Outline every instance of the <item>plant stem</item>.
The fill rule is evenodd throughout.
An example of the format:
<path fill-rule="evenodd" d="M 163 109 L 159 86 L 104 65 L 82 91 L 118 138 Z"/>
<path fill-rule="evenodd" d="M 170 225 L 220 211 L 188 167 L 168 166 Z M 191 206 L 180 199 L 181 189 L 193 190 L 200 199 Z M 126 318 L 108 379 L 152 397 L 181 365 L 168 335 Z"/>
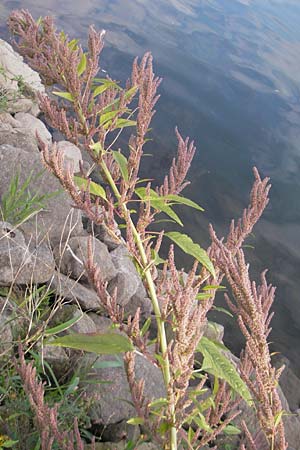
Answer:
<path fill-rule="evenodd" d="M 150 296 L 157 324 L 160 347 L 163 358 L 162 372 L 167 393 L 171 379 L 170 364 L 168 354 L 168 347 L 164 323 L 162 319 L 159 303 L 157 298 L 155 285 L 151 275 L 149 264 L 141 238 L 133 222 L 126 204 L 121 204 L 124 215 L 131 230 L 140 254 L 148 287 L 148 291 Z M 175 407 L 171 398 L 170 406 L 169 404 L 172 423 L 170 431 L 170 450 L 177 450 L 177 431 L 175 425 Z M 120 200 L 121 196 L 119 191 L 115 183 L 105 162 L 102 160 L 100 164 L 105 176 L 117 199 Z"/>

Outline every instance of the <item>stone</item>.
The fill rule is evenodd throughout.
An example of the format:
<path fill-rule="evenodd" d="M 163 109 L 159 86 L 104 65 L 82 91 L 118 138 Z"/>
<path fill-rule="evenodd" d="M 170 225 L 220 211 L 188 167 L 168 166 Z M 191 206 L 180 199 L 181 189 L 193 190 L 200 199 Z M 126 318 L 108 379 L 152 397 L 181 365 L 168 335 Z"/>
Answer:
<path fill-rule="evenodd" d="M 8 286 L 12 283 L 22 284 L 41 283 L 48 281 L 54 271 L 55 263 L 52 252 L 49 248 L 46 243 L 42 243 L 37 240 L 35 242 L 33 239 L 27 240 L 22 232 L 17 228 L 6 222 L 0 222 L 0 285 Z"/>
<path fill-rule="evenodd" d="M 51 144 L 52 140 L 52 137 L 50 133 L 43 122 L 39 119 L 35 117 L 28 113 L 18 112 L 20 113 L 15 114 L 15 119 L 21 124 L 21 128 L 23 128 L 27 130 L 36 138 L 37 134 L 43 142 L 48 143 L 46 144 Z"/>
<path fill-rule="evenodd" d="M 106 225 L 102 224 L 97 225 L 92 222 L 86 217 L 84 217 L 84 224 L 86 229 L 88 233 L 98 239 L 106 245 L 109 251 L 111 251 L 115 249 L 124 242 L 119 229 L 117 223 L 115 223 L 115 227 L 113 231 L 114 231 L 115 237 L 111 234 L 109 232 Z"/>
<path fill-rule="evenodd" d="M 9 310 L 10 308 L 10 303 L 8 299 L 4 297 L 0 297 L 0 352 L 2 356 L 8 353 L 12 349 L 13 345 L 13 334 L 11 324 L 11 314 Z M 6 362 L 4 358 L 2 362 Z M 1 359 L 0 368 L 1 366 L 2 360 Z"/>
<path fill-rule="evenodd" d="M 6 190 L 12 178 L 19 170 L 19 185 L 20 187 L 32 172 L 34 177 L 40 174 L 38 178 L 32 181 L 29 186 L 30 192 L 34 192 L 46 196 L 43 202 L 45 207 L 34 216 L 26 220 L 19 228 L 27 237 L 36 236 L 37 231 L 41 241 L 45 236 L 45 240 L 50 242 L 52 247 L 58 244 L 61 240 L 65 240 L 71 236 L 83 234 L 83 230 L 80 211 L 74 210 L 71 206 L 72 201 L 68 195 L 63 191 L 59 182 L 52 174 L 45 170 L 38 152 L 33 153 L 25 149 L 15 147 L 11 145 L 0 145 L 0 199 Z M 51 198 L 47 198 L 50 194 Z"/>
<path fill-rule="evenodd" d="M 72 237 L 68 242 L 65 249 L 60 253 L 56 248 L 56 253 L 57 263 L 62 273 L 69 276 L 74 279 L 79 279 L 82 281 L 89 281 L 85 271 L 84 266 L 88 253 L 88 244 L 90 237 L 87 236 Z M 116 270 L 106 246 L 102 242 L 92 237 L 93 254 L 94 256 L 94 262 L 99 268 L 103 281 L 111 281 L 117 274 L 117 270 Z"/>
<path fill-rule="evenodd" d="M 87 285 L 83 285 L 83 284 L 68 277 L 56 271 L 49 282 L 50 289 L 55 291 L 56 295 L 57 295 L 64 299 L 73 301 L 71 302 L 79 305 L 83 311 L 99 311 L 103 309 L 101 306 L 101 302 L 93 288 Z"/>
<path fill-rule="evenodd" d="M 60 381 L 64 379 L 68 373 L 70 369 L 70 360 L 68 352 L 64 348 L 55 346 L 45 345 L 40 351 L 43 360 L 47 362 L 50 366 L 54 373 L 58 381 Z"/>
<path fill-rule="evenodd" d="M 86 392 L 87 398 L 96 400 L 92 404 L 88 412 L 91 421 L 96 427 L 106 426 L 124 421 L 136 415 L 135 410 L 131 403 L 132 401 L 125 371 L 121 358 L 117 356 L 117 361 L 121 362 L 117 367 L 95 368 L 96 363 L 111 361 L 116 362 L 116 357 L 108 355 L 98 356 L 94 354 L 86 354 L 78 360 L 78 367 L 79 371 L 83 370 L 85 374 L 85 382 L 82 382 L 82 386 Z M 136 355 L 135 368 L 136 380 L 145 379 L 145 395 L 149 400 L 160 398 L 165 396 L 165 387 L 160 369 L 147 360 L 143 355 Z"/>
<path fill-rule="evenodd" d="M 82 157 L 81 150 L 74 144 L 70 142 L 66 141 L 61 141 L 57 143 L 57 148 L 63 153 L 64 157 L 64 167 L 66 168 L 71 165 L 73 166 L 73 172 L 75 173 L 80 172 L 80 162 L 82 162 Z"/>
<path fill-rule="evenodd" d="M 2 94 L 6 96 L 7 100 L 7 111 L 12 113 L 23 112 L 30 112 L 35 115 L 37 115 L 39 111 L 36 99 L 36 92 L 44 93 L 45 89 L 41 82 L 39 75 L 26 64 L 23 62 L 23 58 L 13 50 L 10 44 L 1 39 L 0 40 L 0 67 L 2 67 L 4 73 L 0 75 L 0 87 Z M 19 81 L 21 75 L 22 87 L 20 89 Z"/>
<path fill-rule="evenodd" d="M 40 155 L 38 155 L 38 148 L 36 138 L 29 131 L 17 128 L 13 128 L 9 123 L 5 124 L 1 123 L 0 126 L 0 145 L 9 145 L 24 150 L 24 151 L 37 154 L 40 159 Z"/>
<path fill-rule="evenodd" d="M 52 318 L 49 324 L 50 328 L 61 324 L 73 319 L 78 318 L 78 321 L 74 323 L 71 327 L 63 331 L 60 335 L 72 333 L 92 333 L 97 332 L 97 328 L 95 324 L 92 319 L 87 313 L 83 313 L 76 305 L 63 304 L 56 312 Z"/>
<path fill-rule="evenodd" d="M 138 308 L 140 308 L 141 316 L 143 319 L 148 318 L 151 314 L 153 310 L 152 304 L 151 300 L 147 297 L 145 296 L 147 295 L 144 287 L 142 283 L 141 283 L 136 293 L 131 297 L 129 301 L 125 306 L 124 310 L 126 315 L 130 315 L 129 314 L 133 316 Z"/>
<path fill-rule="evenodd" d="M 257 442 L 257 447 L 261 450 L 269 450 L 269 446 L 263 433 L 260 428 L 258 420 L 254 409 L 248 406 L 243 400 L 238 406 L 238 408 L 242 413 L 233 421 L 234 425 L 240 428 L 241 421 L 244 420 L 252 436 L 256 436 Z M 300 419 L 295 415 L 291 414 L 288 403 L 279 385 L 277 389 L 282 405 L 282 407 L 286 414 L 283 415 L 283 423 L 284 423 L 286 439 L 290 448 L 300 449 Z M 236 445 L 238 448 L 238 437 L 232 436 L 230 440 L 227 436 L 226 441 L 232 445 Z"/>
<path fill-rule="evenodd" d="M 124 450 L 126 447 L 126 441 L 121 441 L 123 442 L 99 442 L 95 444 L 95 450 Z M 160 447 L 153 443 L 149 442 L 146 442 L 139 444 L 137 448 L 133 450 L 161 450 L 161 447 Z M 84 445 L 84 450 L 92 450 L 93 447 L 89 444 Z M 206 450 L 208 449 L 204 446 L 202 450 Z"/>
<path fill-rule="evenodd" d="M 279 357 L 277 356 L 274 366 L 278 368 L 285 364 L 285 368 L 280 377 L 279 382 L 284 395 L 288 402 L 290 410 L 293 412 L 297 411 L 300 407 L 300 380 L 293 371 L 291 367 L 290 362 L 285 356 L 281 355 Z"/>
<path fill-rule="evenodd" d="M 128 304 L 130 300 L 139 289 L 143 290 L 141 279 L 132 261 L 129 253 L 125 246 L 119 246 L 114 250 L 110 252 L 111 257 L 114 264 L 117 270 L 117 277 L 109 284 L 108 289 L 111 294 L 117 286 L 117 301 L 122 307 Z M 144 288 L 143 294 L 143 298 L 148 297 Z"/>

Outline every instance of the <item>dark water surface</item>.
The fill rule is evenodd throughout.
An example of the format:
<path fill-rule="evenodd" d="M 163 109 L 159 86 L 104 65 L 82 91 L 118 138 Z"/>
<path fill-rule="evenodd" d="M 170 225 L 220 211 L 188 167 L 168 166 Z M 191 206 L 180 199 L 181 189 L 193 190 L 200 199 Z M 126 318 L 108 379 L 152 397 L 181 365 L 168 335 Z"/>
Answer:
<path fill-rule="evenodd" d="M 300 371 L 300 298 L 299 291 L 300 269 L 300 6 L 299 0 L 52 0 L 2 0 L 0 7 L 0 36 L 8 37 L 4 24 L 7 16 L 13 8 L 28 8 L 35 17 L 49 13 L 55 16 L 57 25 L 73 37 L 85 38 L 88 25 L 92 23 L 98 28 L 106 28 L 106 47 L 103 53 L 102 66 L 116 79 L 123 80 L 129 75 L 131 62 L 136 54 L 140 56 L 147 50 L 152 50 L 156 72 L 165 79 L 159 91 L 162 95 L 153 124 L 155 138 L 149 149 L 155 156 L 146 159 L 144 171 L 160 179 L 170 163 L 175 148 L 174 129 L 176 123 L 184 135 L 189 135 L 195 140 L 198 150 L 190 176 L 192 184 L 185 193 L 207 209 L 204 215 L 182 211 L 187 233 L 205 246 L 208 242 L 207 223 L 213 221 L 219 233 L 225 233 L 231 217 L 237 217 L 247 203 L 247 197 L 252 181 L 251 167 L 256 164 L 262 174 L 272 178 L 271 202 L 250 241 L 256 249 L 246 250 L 255 277 L 264 268 L 269 267 L 269 280 L 278 287 L 275 305 L 272 340 L 276 348 L 290 358 Z M 228 322 L 227 343 L 237 350 L 241 341 L 231 322 Z M 216 312 L 214 319 L 224 320 L 224 316 Z"/>

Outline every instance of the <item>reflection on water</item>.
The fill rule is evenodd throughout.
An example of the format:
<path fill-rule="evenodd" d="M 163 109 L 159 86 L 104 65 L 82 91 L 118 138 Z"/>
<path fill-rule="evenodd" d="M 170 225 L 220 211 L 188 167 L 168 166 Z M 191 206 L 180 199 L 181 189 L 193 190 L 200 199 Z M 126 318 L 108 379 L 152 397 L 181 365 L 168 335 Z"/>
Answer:
<path fill-rule="evenodd" d="M 255 275 L 265 267 L 269 267 L 269 278 L 278 287 L 272 340 L 276 342 L 276 348 L 284 352 L 300 370 L 299 346 L 300 342 L 300 299 L 297 283 L 300 273 L 300 138 L 300 5 L 298 0 L 164 0 L 66 0 L 62 2 L 58 0 L 3 0 L 0 9 L 0 33 L 5 34 L 5 18 L 12 9 L 19 7 L 28 8 L 35 17 L 49 13 L 55 16 L 58 27 L 62 27 L 71 35 L 83 38 L 90 23 L 107 30 L 107 44 L 101 64 L 115 77 L 122 80 L 128 75 L 133 57 L 150 49 L 154 55 L 156 70 L 164 79 L 161 89 L 162 96 L 154 122 L 155 138 L 149 148 L 155 150 L 155 157 L 145 159 L 147 174 L 151 169 L 160 179 L 171 159 L 175 144 L 173 129 L 177 123 L 182 131 L 195 139 L 199 151 L 190 176 L 192 182 L 188 194 L 206 208 L 205 215 L 182 212 L 188 233 L 196 240 L 208 243 L 207 222 L 213 222 L 220 233 L 224 233 L 231 217 L 236 217 L 247 202 L 247 194 L 251 185 L 251 168 L 255 163 L 263 175 L 270 175 L 272 180 L 271 202 L 251 241 L 256 250 L 247 250 Z M 240 340 L 229 323 L 229 339 L 236 349 Z"/>

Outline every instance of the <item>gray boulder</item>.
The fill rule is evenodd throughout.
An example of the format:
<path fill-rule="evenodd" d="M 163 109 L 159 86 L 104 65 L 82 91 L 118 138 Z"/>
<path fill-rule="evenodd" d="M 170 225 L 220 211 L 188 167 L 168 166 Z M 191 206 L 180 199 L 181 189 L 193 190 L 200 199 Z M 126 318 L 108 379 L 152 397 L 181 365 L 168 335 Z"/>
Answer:
<path fill-rule="evenodd" d="M 54 270 L 55 264 L 52 252 L 49 248 L 46 243 L 42 243 L 37 240 L 27 240 L 21 230 L 6 222 L 0 222 L 0 285 L 8 286 L 12 283 L 23 284 L 38 283 L 42 283 L 49 280 Z"/>
<path fill-rule="evenodd" d="M 39 119 L 28 113 L 18 112 L 20 113 L 15 114 L 15 118 L 20 124 L 20 128 L 27 130 L 29 132 L 36 138 L 37 134 L 39 135 L 40 139 L 44 142 L 50 145 L 52 141 L 52 137 L 50 133 L 43 122 Z"/>
<path fill-rule="evenodd" d="M 63 153 L 64 159 L 64 167 L 67 168 L 71 163 L 73 166 L 73 172 L 75 173 L 80 171 L 80 162 L 82 162 L 82 157 L 81 150 L 74 144 L 70 142 L 64 140 L 57 143 L 57 148 Z"/>
<path fill-rule="evenodd" d="M 13 343 L 13 333 L 11 325 L 11 317 L 9 300 L 4 297 L 0 297 L 0 352 L 2 355 L 7 353 L 11 350 Z M 3 362 L 5 361 L 3 358 Z M 2 360 L 0 366 L 1 367 Z"/>
<path fill-rule="evenodd" d="M 14 127 L 9 123 L 0 122 L 0 145 L 8 144 L 11 146 L 16 147 L 23 150 L 27 152 L 34 153 L 38 155 L 38 150 L 37 141 L 35 137 L 31 132 L 27 130 Z"/>
<path fill-rule="evenodd" d="M 125 306 L 129 303 L 131 299 L 137 292 L 139 289 L 139 297 L 141 300 L 147 297 L 147 295 L 142 283 L 141 279 L 132 261 L 129 253 L 125 246 L 120 246 L 113 250 L 110 254 L 113 262 L 117 270 L 117 277 L 109 284 L 108 289 L 111 294 L 117 287 L 117 301 L 121 306 Z"/>
<path fill-rule="evenodd" d="M 88 254 L 88 244 L 90 237 L 88 236 L 80 236 L 78 237 L 74 237 L 69 240 L 62 250 L 56 247 L 55 254 L 58 266 L 60 271 L 74 279 L 79 279 L 82 281 L 89 281 L 84 267 Z M 104 244 L 95 238 L 92 238 L 93 253 L 94 259 L 94 263 L 100 268 L 101 276 L 104 281 L 110 281 L 116 276 L 117 272 L 113 263 L 109 252 Z"/>
<path fill-rule="evenodd" d="M 7 191 L 7 187 L 11 179 L 19 169 L 21 186 L 31 173 L 34 175 L 40 174 L 40 176 L 30 184 L 30 192 L 39 192 L 39 195 L 47 195 L 52 194 L 52 197 L 44 200 L 46 207 L 35 216 L 23 223 L 20 227 L 27 237 L 39 235 L 40 239 L 44 238 L 49 241 L 52 247 L 62 240 L 66 240 L 69 236 L 82 234 L 83 230 L 80 211 L 74 210 L 71 206 L 72 201 L 67 193 L 63 192 L 60 184 L 56 178 L 46 170 L 42 164 L 40 156 L 38 152 L 34 153 L 9 145 L 0 145 L 0 163 L 1 167 L 0 178 L 0 198 Z M 8 137 L 8 143 L 10 142 Z"/>
<path fill-rule="evenodd" d="M 23 58 L 17 53 L 13 49 L 8 43 L 1 39 L 0 40 L 0 65 L 3 69 L 4 74 L 0 74 L 0 88 L 3 94 L 5 94 L 7 99 L 7 111 L 14 113 L 21 111 L 22 112 L 30 112 L 33 114 L 37 115 L 39 111 L 36 100 L 36 92 L 44 92 L 45 90 L 42 84 L 38 73 L 32 70 L 28 65 L 23 62 Z M 21 75 L 22 79 L 22 89 L 20 89 L 19 80 Z"/>
<path fill-rule="evenodd" d="M 85 311 L 95 310 L 96 311 L 102 310 L 100 301 L 96 293 L 93 288 L 88 285 L 84 285 L 81 283 L 66 276 L 56 271 L 53 276 L 49 282 L 50 289 L 55 291 L 56 295 L 62 297 L 63 299 L 70 300 L 74 303 L 79 304 L 82 310 Z"/>
<path fill-rule="evenodd" d="M 276 358 L 275 367 L 279 368 L 283 365 L 285 365 L 285 369 L 281 375 L 279 382 L 285 397 L 288 402 L 290 410 L 293 412 L 297 411 L 300 407 L 300 380 L 293 371 L 289 359 L 281 355 Z"/>
<path fill-rule="evenodd" d="M 93 424 L 99 426 L 107 426 L 127 420 L 136 415 L 135 410 L 131 403 L 132 401 L 125 370 L 121 361 L 115 357 L 106 355 L 102 356 L 98 356 L 93 354 L 86 354 L 80 359 L 79 364 L 80 370 L 85 373 L 85 380 L 88 384 L 82 383 L 87 394 L 87 397 L 93 402 L 88 413 Z M 136 380 L 145 379 L 145 396 L 150 399 L 165 397 L 165 390 L 161 371 L 142 356 L 136 355 Z M 101 367 L 103 363 L 107 364 L 111 360 L 113 367 Z M 120 361 L 119 366 L 115 366 L 115 361 Z"/>

